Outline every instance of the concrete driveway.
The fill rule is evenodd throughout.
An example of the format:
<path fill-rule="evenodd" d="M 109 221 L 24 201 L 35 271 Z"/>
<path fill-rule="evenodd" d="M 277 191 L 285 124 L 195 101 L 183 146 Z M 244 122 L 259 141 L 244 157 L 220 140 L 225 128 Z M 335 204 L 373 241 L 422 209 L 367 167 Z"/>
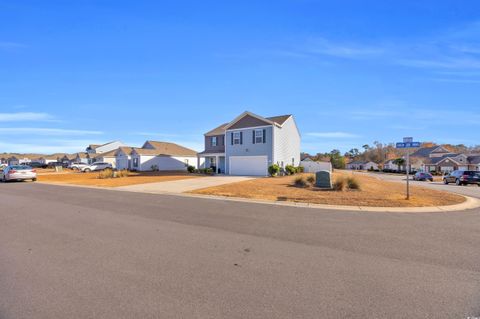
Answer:
<path fill-rule="evenodd" d="M 158 194 L 166 194 L 170 193 L 177 194 L 195 190 L 205 188 L 226 184 L 254 179 L 254 177 L 230 176 L 213 176 L 207 177 L 173 181 L 153 183 L 135 185 L 125 186 L 114 188 L 118 190 Z"/>

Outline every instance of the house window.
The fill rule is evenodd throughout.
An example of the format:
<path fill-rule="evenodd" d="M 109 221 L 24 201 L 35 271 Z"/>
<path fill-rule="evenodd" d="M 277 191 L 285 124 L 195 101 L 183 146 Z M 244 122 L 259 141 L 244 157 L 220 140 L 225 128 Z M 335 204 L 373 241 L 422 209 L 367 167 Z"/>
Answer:
<path fill-rule="evenodd" d="M 256 145 L 258 143 L 263 143 L 263 130 L 261 129 L 256 129 L 255 132 L 255 141 Z"/>
<path fill-rule="evenodd" d="M 189 164 L 189 159 L 185 159 L 184 161 L 187 167 Z"/>
<path fill-rule="evenodd" d="M 217 137 L 215 136 L 211 138 L 211 144 L 213 147 L 217 146 Z"/>
<path fill-rule="evenodd" d="M 139 164 L 138 158 L 133 158 L 133 167 L 138 167 L 138 162 Z"/>
<path fill-rule="evenodd" d="M 233 144 L 237 145 L 240 144 L 241 144 L 241 136 L 240 132 L 234 132 L 233 135 Z"/>

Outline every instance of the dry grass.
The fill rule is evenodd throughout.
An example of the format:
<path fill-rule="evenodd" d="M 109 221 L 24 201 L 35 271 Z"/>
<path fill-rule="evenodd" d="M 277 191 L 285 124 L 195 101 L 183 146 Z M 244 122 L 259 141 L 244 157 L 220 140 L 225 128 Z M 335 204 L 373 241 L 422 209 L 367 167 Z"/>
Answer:
<path fill-rule="evenodd" d="M 112 187 L 116 187 L 140 184 L 187 179 L 200 177 L 197 175 L 192 175 L 185 172 L 130 172 L 128 177 L 117 178 L 99 179 L 99 172 L 84 173 L 67 171 L 62 173 L 56 173 L 38 176 L 38 181 L 49 183 L 59 183 L 91 186 Z"/>
<path fill-rule="evenodd" d="M 356 174 L 355 178 L 359 182 L 361 189 L 357 190 L 332 191 L 313 188 L 300 188 L 293 186 L 296 176 L 290 176 L 274 178 L 264 178 L 224 185 L 194 191 L 191 193 L 214 195 L 284 201 L 300 202 L 320 204 L 383 207 L 413 207 L 451 205 L 464 202 L 465 198 L 448 192 L 438 191 L 421 187 L 411 187 L 411 198 L 408 202 L 405 198 L 405 185 L 401 183 L 383 181 L 370 176 Z M 351 173 L 339 172 L 334 174 L 334 179 L 349 177 Z"/>

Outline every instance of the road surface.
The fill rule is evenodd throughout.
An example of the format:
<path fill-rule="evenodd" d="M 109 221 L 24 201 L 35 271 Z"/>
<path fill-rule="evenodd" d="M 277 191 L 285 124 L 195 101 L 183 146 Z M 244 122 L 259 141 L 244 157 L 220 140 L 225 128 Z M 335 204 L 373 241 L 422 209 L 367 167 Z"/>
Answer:
<path fill-rule="evenodd" d="M 0 319 L 21 318 L 49 319 L 60 318 L 369 318 L 463 318 L 480 315 L 480 211 L 420 214 L 349 212 L 287 207 L 193 198 L 68 187 L 29 183 L 0 184 Z"/>

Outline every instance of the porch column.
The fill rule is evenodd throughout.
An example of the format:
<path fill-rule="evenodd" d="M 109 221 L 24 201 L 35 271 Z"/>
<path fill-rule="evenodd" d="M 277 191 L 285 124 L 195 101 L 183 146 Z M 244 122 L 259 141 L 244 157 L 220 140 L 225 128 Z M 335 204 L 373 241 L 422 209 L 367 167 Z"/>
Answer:
<path fill-rule="evenodd" d="M 219 165 L 219 156 L 217 156 L 219 155 L 215 156 L 216 160 L 216 173 L 215 171 L 216 175 L 218 173 Z"/>

